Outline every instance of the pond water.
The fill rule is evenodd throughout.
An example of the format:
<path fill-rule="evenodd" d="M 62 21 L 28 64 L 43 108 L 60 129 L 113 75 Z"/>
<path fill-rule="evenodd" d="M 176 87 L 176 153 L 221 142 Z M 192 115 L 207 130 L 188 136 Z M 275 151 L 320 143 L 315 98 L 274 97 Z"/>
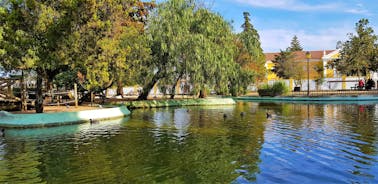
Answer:
<path fill-rule="evenodd" d="M 0 183 L 378 183 L 378 106 L 374 104 L 305 104 L 240 102 L 234 106 L 167 108 L 140 110 L 134 110 L 130 118 L 101 122 L 97 124 L 87 124 L 39 129 L 12 130 L 7 128 L 5 137 L 0 137 Z"/>

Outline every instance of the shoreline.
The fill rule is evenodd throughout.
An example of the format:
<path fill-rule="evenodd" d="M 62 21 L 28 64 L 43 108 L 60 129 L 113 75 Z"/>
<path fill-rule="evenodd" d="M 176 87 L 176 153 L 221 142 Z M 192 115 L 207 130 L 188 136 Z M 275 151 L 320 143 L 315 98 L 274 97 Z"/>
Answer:
<path fill-rule="evenodd" d="M 194 99 L 166 100 L 168 99 L 160 100 L 132 101 L 120 102 L 115 103 L 118 107 L 105 108 L 109 105 L 104 105 L 105 107 L 101 108 L 98 106 L 81 106 L 77 107 L 71 106 L 67 107 L 63 106 L 53 107 L 47 107 L 45 113 L 34 113 L 31 110 L 25 113 L 23 112 L 12 112 L 0 111 L 0 127 L 9 128 L 32 128 L 49 127 L 65 125 L 78 124 L 102 120 L 106 120 L 125 117 L 132 113 L 129 109 L 146 108 L 174 107 L 183 106 L 204 106 L 227 105 L 232 105 L 236 104 L 235 100 L 231 98 L 207 98 L 203 99 Z"/>
<path fill-rule="evenodd" d="M 1 111 L 0 118 L 0 127 L 9 128 L 32 128 L 49 127 L 65 125 L 78 124 L 95 121 L 112 119 L 121 118 L 130 115 L 131 112 L 124 105 L 119 107 L 98 109 L 68 112 L 60 112 L 44 113 L 22 114 L 15 114 L 3 111 Z"/>

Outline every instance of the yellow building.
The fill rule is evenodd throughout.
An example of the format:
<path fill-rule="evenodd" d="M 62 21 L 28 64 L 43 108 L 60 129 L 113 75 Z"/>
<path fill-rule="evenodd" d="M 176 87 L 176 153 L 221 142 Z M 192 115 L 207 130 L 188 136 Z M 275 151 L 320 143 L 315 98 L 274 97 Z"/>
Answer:
<path fill-rule="evenodd" d="M 311 55 L 311 57 L 309 60 L 309 77 L 311 80 L 321 77 L 318 75 L 320 75 L 316 70 L 316 68 L 322 66 L 324 70 L 323 73 L 323 77 L 327 78 L 331 78 L 335 77 L 336 73 L 333 69 L 329 69 L 326 67 L 329 61 L 336 59 L 339 57 L 339 51 L 337 50 L 326 50 L 322 51 L 309 51 Z M 266 78 L 268 81 L 273 80 L 280 80 L 280 78 L 276 76 L 276 74 L 272 72 L 272 68 L 273 70 L 275 65 L 273 61 L 275 58 L 275 56 L 281 54 L 279 53 L 265 53 L 266 61 L 266 62 L 265 66 L 268 72 Z M 306 51 L 295 51 L 297 52 L 293 52 L 294 60 L 306 74 L 304 78 L 302 79 L 307 79 L 307 64 Z"/>
<path fill-rule="evenodd" d="M 294 61 L 296 66 L 295 69 L 300 69 L 304 72 L 300 75 L 303 81 L 307 79 L 307 63 L 309 66 L 309 80 L 313 81 L 320 78 L 334 78 L 339 77 L 334 69 L 327 68 L 328 63 L 333 60 L 339 58 L 339 50 L 325 50 L 321 51 L 309 51 L 311 55 L 311 59 L 307 60 L 306 51 L 299 51 L 293 52 Z M 276 56 L 280 54 L 279 52 L 277 53 L 265 53 L 266 61 L 265 66 L 267 70 L 266 80 L 267 82 L 281 80 L 272 70 L 276 66 L 273 62 Z M 323 66 L 323 72 L 319 73 L 316 69 Z M 290 88 L 294 87 L 293 81 L 294 80 L 290 80 Z"/>

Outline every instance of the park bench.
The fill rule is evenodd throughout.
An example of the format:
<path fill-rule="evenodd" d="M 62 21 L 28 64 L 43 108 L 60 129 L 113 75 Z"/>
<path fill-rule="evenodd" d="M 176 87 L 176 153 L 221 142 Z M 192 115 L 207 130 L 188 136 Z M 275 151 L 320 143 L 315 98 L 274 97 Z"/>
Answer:
<path fill-rule="evenodd" d="M 355 82 L 356 83 L 355 86 L 350 87 L 352 91 L 353 90 L 358 90 L 359 89 L 360 90 L 364 88 L 362 87 L 361 89 L 358 85 L 358 80 L 335 80 L 333 81 L 328 81 L 329 84 L 333 83 L 346 82 Z"/>

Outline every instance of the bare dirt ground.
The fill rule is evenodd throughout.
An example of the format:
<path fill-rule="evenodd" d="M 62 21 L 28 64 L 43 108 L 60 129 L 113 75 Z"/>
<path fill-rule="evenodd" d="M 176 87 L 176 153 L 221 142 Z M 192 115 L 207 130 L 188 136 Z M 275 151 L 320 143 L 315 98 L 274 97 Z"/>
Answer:
<path fill-rule="evenodd" d="M 74 106 L 44 106 L 44 113 L 61 112 L 73 112 L 87 110 L 92 110 L 101 108 L 97 105 L 89 106 L 91 105 L 84 105 L 76 107 Z M 23 113 L 28 114 L 36 113 L 35 112 L 34 108 L 33 110 L 29 110 L 25 112 L 17 111 L 11 112 L 17 114 Z"/>

